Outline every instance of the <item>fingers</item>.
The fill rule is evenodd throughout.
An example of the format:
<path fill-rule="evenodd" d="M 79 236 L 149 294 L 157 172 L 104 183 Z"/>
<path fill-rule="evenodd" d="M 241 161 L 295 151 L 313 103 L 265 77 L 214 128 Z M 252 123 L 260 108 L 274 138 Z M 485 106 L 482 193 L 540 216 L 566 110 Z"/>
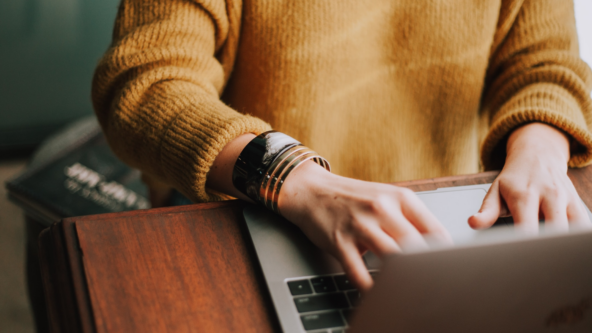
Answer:
<path fill-rule="evenodd" d="M 452 237 L 435 216 L 430 212 L 422 201 L 411 190 L 405 194 L 406 198 L 403 203 L 401 211 L 404 216 L 404 219 L 408 220 L 420 234 L 429 235 L 431 239 L 437 238 L 436 239 L 447 244 L 452 244 Z M 402 215 L 398 217 L 402 219 Z M 395 230 L 390 231 L 395 233 Z"/>
<path fill-rule="evenodd" d="M 409 206 L 410 206 L 416 194 L 407 190 L 398 189 L 398 197 L 384 196 L 378 197 L 372 204 L 372 212 L 377 218 L 379 227 L 397 243 L 400 248 L 404 250 L 409 250 L 428 247 L 419 230 L 429 231 L 437 228 L 438 223 L 435 219 L 436 226 L 430 226 L 431 221 L 421 220 L 422 221 L 411 222 L 412 216 L 403 215 L 402 209 L 409 211 L 415 211 L 416 216 L 421 213 Z M 415 227 L 417 223 L 419 228 Z"/>
<path fill-rule="evenodd" d="M 340 261 L 345 272 L 354 285 L 364 292 L 369 290 L 373 286 L 373 281 L 366 267 L 363 259 L 356 245 L 352 242 L 347 242 L 342 240 L 338 242 L 339 251 L 337 255 L 339 261 Z"/>
<path fill-rule="evenodd" d="M 369 224 L 365 231 L 358 234 L 359 240 L 362 246 L 368 249 L 381 258 L 389 254 L 401 252 L 401 249 L 395 240 L 377 225 L 375 224 Z"/>
<path fill-rule="evenodd" d="M 514 221 L 514 226 L 519 229 L 529 234 L 534 234 L 538 233 L 539 216 L 540 206 L 540 197 L 532 193 L 518 192 L 514 192 L 509 194 L 506 202 Z"/>
<path fill-rule="evenodd" d="M 346 273 L 354 283 L 362 290 L 368 290 L 372 285 L 372 280 L 365 266 L 359 250 L 360 247 L 367 248 L 379 257 L 383 258 L 384 256 L 404 250 L 422 249 L 428 247 L 420 231 L 444 234 L 440 229 L 439 223 L 431 213 L 427 216 L 420 213 L 410 214 L 416 222 L 412 223 L 393 203 L 392 198 L 382 197 L 374 201 L 371 209 L 373 214 L 370 218 L 354 220 L 353 229 L 357 244 L 344 245 L 340 251 L 340 260 Z M 413 202 L 413 207 L 406 207 L 407 212 L 411 212 L 419 208 L 417 204 Z M 421 226 L 418 231 L 415 225 Z"/>
<path fill-rule="evenodd" d="M 541 220 L 544 220 L 546 228 L 558 231 L 568 231 L 571 225 L 579 225 L 581 220 L 584 226 L 590 222 L 587 212 L 570 180 L 565 175 L 564 179 L 557 179 L 551 183 L 544 184 L 534 187 L 519 189 L 515 186 L 511 185 L 506 185 L 504 190 L 499 190 L 500 194 L 499 197 L 505 196 L 508 208 L 512 214 L 515 226 L 530 233 L 534 233 L 538 232 L 538 225 Z"/>
<path fill-rule="evenodd" d="M 400 248 L 405 251 L 408 251 L 427 248 L 427 244 L 421 234 L 412 223 L 405 218 L 402 214 L 396 212 L 392 212 L 389 220 L 381 224 L 382 228 L 386 234 L 394 239 Z"/>
<path fill-rule="evenodd" d="M 478 213 L 475 214 L 469 218 L 468 222 L 471 228 L 476 229 L 481 229 L 491 227 L 500 216 L 502 209 L 502 202 L 500 193 L 499 188 L 499 181 L 494 181 L 485 197 L 482 205 Z"/>
<path fill-rule="evenodd" d="M 568 204 L 567 209 L 567 218 L 570 223 L 576 227 L 581 228 L 592 228 L 592 222 L 591 222 L 587 211 L 580 199 L 577 197 Z"/>
<path fill-rule="evenodd" d="M 541 199 L 541 205 L 540 209 L 543 214 L 545 222 L 545 228 L 548 228 L 559 231 L 566 231 L 569 229 L 567 211 L 567 201 L 565 196 L 550 193 L 546 193 Z"/>

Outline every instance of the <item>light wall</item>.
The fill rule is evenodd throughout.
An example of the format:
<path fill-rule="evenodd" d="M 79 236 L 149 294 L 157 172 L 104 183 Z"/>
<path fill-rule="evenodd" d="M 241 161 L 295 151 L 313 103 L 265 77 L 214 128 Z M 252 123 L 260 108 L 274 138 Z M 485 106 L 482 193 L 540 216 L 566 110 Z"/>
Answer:
<path fill-rule="evenodd" d="M 577 27 L 580 45 L 580 54 L 583 60 L 587 62 L 590 67 L 592 67 L 592 0 L 575 0 L 574 2 L 576 19 L 576 25 Z"/>

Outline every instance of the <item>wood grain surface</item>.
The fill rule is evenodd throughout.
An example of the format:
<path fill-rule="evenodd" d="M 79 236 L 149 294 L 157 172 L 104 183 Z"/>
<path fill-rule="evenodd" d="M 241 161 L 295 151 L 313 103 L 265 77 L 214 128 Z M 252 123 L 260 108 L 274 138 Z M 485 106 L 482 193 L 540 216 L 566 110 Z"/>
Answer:
<path fill-rule="evenodd" d="M 98 221 L 94 220 L 76 221 L 75 223 L 97 332 L 269 332 L 278 331 L 270 302 L 265 302 L 262 296 L 267 295 L 264 286 L 258 282 L 256 263 L 248 248 L 241 226 L 243 204 L 234 202 L 213 207 L 181 211 L 148 213 L 139 218 L 135 215 L 119 216 Z"/>
<path fill-rule="evenodd" d="M 53 326 L 62 332 L 281 332 L 242 217 L 243 202 L 232 201 L 72 218 L 66 219 L 41 237 L 43 250 L 49 252 L 42 259 L 47 294 Z M 497 172 L 396 183 L 418 191 L 433 190 L 443 187 L 488 183 L 495 179 Z M 592 168 L 570 170 L 569 174 L 585 203 L 592 208 Z"/>

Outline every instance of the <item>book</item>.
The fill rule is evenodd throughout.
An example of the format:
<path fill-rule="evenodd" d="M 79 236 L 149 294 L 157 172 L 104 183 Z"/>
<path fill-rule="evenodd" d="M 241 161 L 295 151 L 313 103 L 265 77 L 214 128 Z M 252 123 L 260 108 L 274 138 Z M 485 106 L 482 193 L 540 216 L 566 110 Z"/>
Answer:
<path fill-rule="evenodd" d="M 118 159 L 111 150 L 95 119 L 91 118 L 78 122 L 52 138 L 38 150 L 28 168 L 21 174 L 6 183 L 9 199 L 24 209 L 26 213 L 45 225 L 49 225 L 66 217 L 98 214 L 150 208 L 147 186 L 141 181 L 141 175 L 139 171 L 128 166 Z"/>

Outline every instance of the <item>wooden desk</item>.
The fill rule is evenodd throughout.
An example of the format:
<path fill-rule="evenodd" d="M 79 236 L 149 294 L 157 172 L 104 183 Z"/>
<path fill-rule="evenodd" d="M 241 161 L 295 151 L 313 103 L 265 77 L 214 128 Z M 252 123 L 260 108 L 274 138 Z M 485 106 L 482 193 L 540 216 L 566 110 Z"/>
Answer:
<path fill-rule="evenodd" d="M 40 236 L 41 262 L 50 314 L 50 324 L 54 332 L 281 332 L 242 215 L 243 202 L 232 201 L 119 213 L 70 218 L 54 225 Z M 493 181 L 497 172 L 396 183 L 418 191 L 453 186 L 487 183 Z M 592 167 L 570 171 L 569 175 L 587 206 L 592 207 Z"/>

